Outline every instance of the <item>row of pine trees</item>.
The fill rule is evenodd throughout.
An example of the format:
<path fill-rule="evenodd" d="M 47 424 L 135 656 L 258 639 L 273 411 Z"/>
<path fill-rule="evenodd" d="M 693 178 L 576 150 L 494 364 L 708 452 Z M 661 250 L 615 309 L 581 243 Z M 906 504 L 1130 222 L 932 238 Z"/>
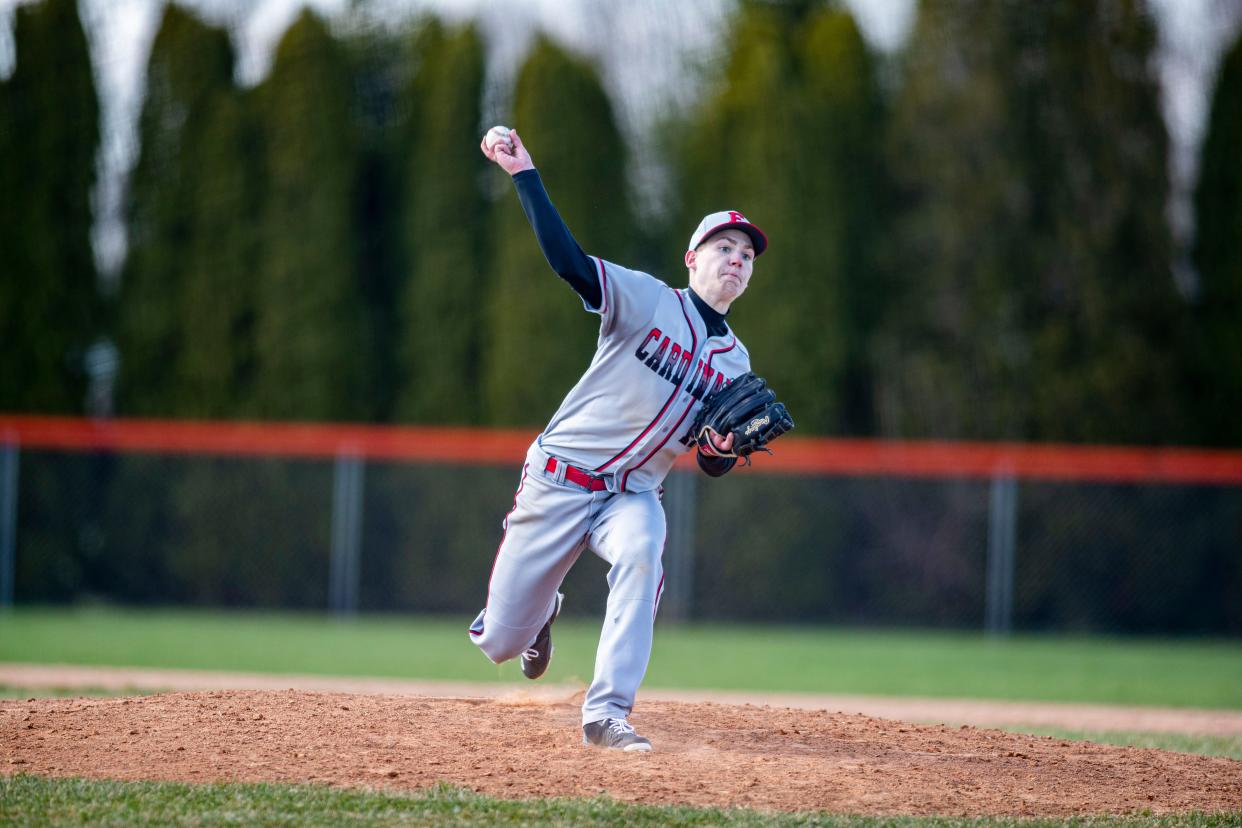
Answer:
<path fill-rule="evenodd" d="M 899 58 L 882 60 L 868 50 L 851 15 L 826 2 L 740 3 L 727 53 L 695 109 L 659 126 L 659 141 L 676 198 L 658 218 L 634 210 L 628 154 L 612 105 L 591 62 L 539 38 L 519 70 L 505 121 L 519 127 L 559 208 L 585 250 L 684 285 L 683 242 L 702 214 L 719 209 L 743 209 L 773 240 L 730 319 L 806 434 L 1242 446 L 1242 41 L 1222 61 L 1200 164 L 1191 278 L 1179 291 L 1173 276 L 1179 253 L 1169 230 L 1169 144 L 1154 67 L 1155 25 L 1141 0 L 1030 4 L 921 0 L 913 33 Z M 588 364 L 597 323 L 548 270 L 509 186 L 479 153 L 486 50 L 477 30 L 424 20 L 405 35 L 337 34 L 307 11 L 282 36 L 268 77 L 254 89 L 238 86 L 230 34 L 169 3 L 150 53 L 138 159 L 126 189 L 128 253 L 116 291 L 101 290 L 90 243 L 100 109 L 76 0 L 45 0 L 16 9 L 14 74 L 0 85 L 0 411 L 81 413 L 87 384 L 82 358 L 93 341 L 113 341 L 120 354 L 115 410 L 122 416 L 244 418 L 540 426 Z"/>

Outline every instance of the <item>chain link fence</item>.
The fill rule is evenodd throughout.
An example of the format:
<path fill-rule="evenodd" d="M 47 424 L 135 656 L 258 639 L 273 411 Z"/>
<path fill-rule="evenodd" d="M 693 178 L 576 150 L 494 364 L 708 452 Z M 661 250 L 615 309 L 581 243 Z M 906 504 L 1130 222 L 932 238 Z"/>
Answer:
<path fill-rule="evenodd" d="M 801 623 L 1060 632 L 1239 635 L 1242 631 L 1242 484 L 1129 483 L 885 474 L 765 473 L 763 460 L 716 481 L 679 467 L 668 477 L 664 503 L 669 522 L 662 621 Z M 0 450 L 0 600 L 20 604 L 85 602 L 459 615 L 466 619 L 481 607 L 504 516 L 511 507 L 520 466 L 364 459 L 348 452 L 325 458 L 17 448 L 12 441 Z M 585 553 L 566 581 L 567 613 L 599 614 L 606 598 L 605 563 Z"/>

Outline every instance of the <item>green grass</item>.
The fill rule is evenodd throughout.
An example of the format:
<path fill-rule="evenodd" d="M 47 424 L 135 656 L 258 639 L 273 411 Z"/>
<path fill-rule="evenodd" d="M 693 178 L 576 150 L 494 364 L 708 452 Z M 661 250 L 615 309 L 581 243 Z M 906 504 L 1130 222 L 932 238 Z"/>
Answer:
<path fill-rule="evenodd" d="M 59 825 L 74 826 L 258 825 L 267 826 L 408 825 L 465 826 L 530 825 L 670 826 L 689 825 L 768 826 L 848 826 L 852 828 L 879 828 L 883 826 L 987 828 L 1073 826 L 1093 827 L 1152 826 L 1159 828 L 1214 828 L 1237 824 L 1242 814 L 1106 817 L 1059 820 L 999 818 L 854 817 L 811 813 L 779 814 L 745 810 L 628 805 L 607 798 L 510 801 L 495 799 L 444 785 L 412 796 L 300 785 L 192 785 L 168 783 L 129 783 L 72 779 L 54 780 L 25 775 L 0 780 L 0 824 L 23 826 Z"/>
<path fill-rule="evenodd" d="M 762 626 L 659 625 L 645 687 L 1035 700 L 1242 709 L 1242 642 L 1228 641 L 1017 636 L 997 641 L 976 633 L 888 631 Z M 394 677 L 464 681 L 521 681 L 517 663 L 493 666 L 466 640 L 467 619 L 363 616 L 347 622 L 316 614 L 164 610 L 21 608 L 0 615 L 0 661 Z M 564 618 L 555 625 L 556 655 L 546 679 L 552 682 L 590 681 L 599 628 L 598 621 Z"/>
<path fill-rule="evenodd" d="M 1144 732 L 1066 730 L 1049 727 L 1014 726 L 1001 728 L 1012 732 L 1045 736 L 1074 741 L 1082 741 L 1127 747 L 1152 748 L 1183 753 L 1242 760 L 1242 736 L 1223 736 Z"/>
<path fill-rule="evenodd" d="M 146 695 L 152 691 L 143 691 L 127 690 L 123 691 L 89 687 L 19 687 L 10 685 L 0 684 L 0 699 L 62 698 L 87 696 L 93 697 Z"/>
<path fill-rule="evenodd" d="M 1042 636 L 1017 636 L 999 641 L 978 633 L 865 631 L 797 628 L 724 628 L 698 627 L 657 638 L 655 663 L 647 681 L 653 685 L 675 687 L 746 686 L 755 689 L 904 696 L 1003 699 L 1223 708 L 1242 708 L 1242 642 L 1145 640 Z"/>

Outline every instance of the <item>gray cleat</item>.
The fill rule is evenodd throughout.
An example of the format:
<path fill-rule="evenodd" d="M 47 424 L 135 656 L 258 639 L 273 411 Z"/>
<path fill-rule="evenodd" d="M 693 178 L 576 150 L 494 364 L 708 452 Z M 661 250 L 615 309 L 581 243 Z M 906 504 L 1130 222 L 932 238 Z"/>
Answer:
<path fill-rule="evenodd" d="M 625 718 L 611 718 L 583 725 L 583 743 L 585 744 L 631 752 L 649 752 L 653 749 L 651 743 L 648 739 L 637 734 Z"/>

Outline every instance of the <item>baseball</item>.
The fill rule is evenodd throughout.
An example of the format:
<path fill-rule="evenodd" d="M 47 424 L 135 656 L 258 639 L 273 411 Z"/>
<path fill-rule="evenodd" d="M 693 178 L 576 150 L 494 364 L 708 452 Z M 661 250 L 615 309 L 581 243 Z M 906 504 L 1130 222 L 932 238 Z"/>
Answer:
<path fill-rule="evenodd" d="M 485 138 L 486 146 L 494 153 L 499 149 L 501 144 L 503 144 L 507 153 L 512 154 L 514 147 L 509 128 L 497 125 L 488 130 Z"/>

